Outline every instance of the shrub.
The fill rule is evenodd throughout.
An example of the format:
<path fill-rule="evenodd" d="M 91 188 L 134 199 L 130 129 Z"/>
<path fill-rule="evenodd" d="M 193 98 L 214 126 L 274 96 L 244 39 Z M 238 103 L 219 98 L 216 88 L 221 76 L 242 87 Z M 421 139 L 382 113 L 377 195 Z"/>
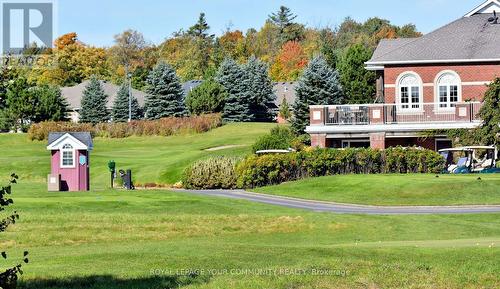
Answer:
<path fill-rule="evenodd" d="M 191 114 L 198 115 L 208 113 L 217 113 L 222 112 L 225 103 L 225 99 L 227 94 L 223 86 L 213 80 L 205 81 L 197 87 L 190 91 L 186 98 L 185 102 L 188 109 Z"/>
<path fill-rule="evenodd" d="M 167 136 L 185 133 L 200 133 L 205 132 L 222 125 L 222 122 L 220 114 L 205 115 L 179 118 L 172 117 L 152 121 L 144 120 L 133 121 L 129 123 L 101 123 L 94 125 L 86 123 L 58 122 L 44 122 L 31 125 L 28 134 L 29 139 L 34 140 L 47 140 L 49 132 L 65 132 L 88 131 L 94 136 L 112 138 L 123 138 L 131 136 Z"/>
<path fill-rule="evenodd" d="M 219 156 L 196 162 L 185 170 L 182 181 L 185 188 L 192 189 L 232 189 L 236 187 L 237 178 L 235 169 L 236 167 L 237 159 L 233 158 Z"/>
<path fill-rule="evenodd" d="M 294 139 L 294 135 L 290 128 L 283 126 L 278 126 L 273 128 L 270 133 L 259 138 L 256 142 L 252 147 L 253 152 L 261 150 L 281 149 L 283 150 L 288 149 L 292 146 L 292 142 Z"/>
<path fill-rule="evenodd" d="M 285 154 L 266 155 L 260 156 L 252 155 L 240 163 L 237 168 L 238 176 L 238 187 L 249 188 L 278 184 L 284 182 L 310 177 L 315 177 L 342 174 L 365 174 L 388 173 L 438 173 L 443 170 L 445 160 L 437 153 L 433 151 L 414 148 L 406 148 L 398 147 L 385 150 L 361 149 L 347 149 L 343 150 L 333 149 L 315 149 Z"/>

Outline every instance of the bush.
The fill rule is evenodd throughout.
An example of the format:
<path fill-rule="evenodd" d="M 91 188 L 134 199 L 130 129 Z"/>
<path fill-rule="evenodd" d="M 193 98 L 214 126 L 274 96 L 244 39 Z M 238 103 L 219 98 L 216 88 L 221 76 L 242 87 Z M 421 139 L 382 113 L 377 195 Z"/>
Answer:
<path fill-rule="evenodd" d="M 236 169 L 237 159 L 226 157 L 215 157 L 208 159 L 199 161 L 185 169 L 182 181 L 184 187 L 190 189 L 232 189 L 236 188 L 237 177 L 235 167 Z"/>
<path fill-rule="evenodd" d="M 343 150 L 333 149 L 315 149 L 285 154 L 266 155 L 260 156 L 252 155 L 240 163 L 237 168 L 238 178 L 238 187 L 249 188 L 278 184 L 283 182 L 296 180 L 309 177 L 316 177 L 343 174 L 365 174 L 388 173 L 438 173 L 443 170 L 445 161 L 439 154 L 433 151 L 414 148 L 406 148 L 398 147 L 385 150 L 361 149 L 347 149 Z"/>
<path fill-rule="evenodd" d="M 211 114 L 207 115 L 177 118 L 173 117 L 150 121 L 144 120 L 133 121 L 129 123 L 102 123 L 94 125 L 82 123 L 62 122 L 44 122 L 31 125 L 28 131 L 28 136 L 30 140 L 47 140 L 49 132 L 67 132 L 88 131 L 95 137 L 119 138 L 123 138 L 131 136 L 167 136 L 185 133 L 200 133 L 205 132 L 222 125 L 221 114 Z"/>
<path fill-rule="evenodd" d="M 227 94 L 223 86 L 213 80 L 207 80 L 197 87 L 190 91 L 186 98 L 186 105 L 190 113 L 197 115 L 208 113 L 217 113 L 222 112 L 225 103 L 225 99 Z"/>
<path fill-rule="evenodd" d="M 252 147 L 253 152 L 256 152 L 260 150 L 266 150 L 277 149 L 284 150 L 288 149 L 292 146 L 292 142 L 295 136 L 294 135 L 290 128 L 283 126 L 277 126 L 271 130 L 270 134 L 260 137 Z"/>

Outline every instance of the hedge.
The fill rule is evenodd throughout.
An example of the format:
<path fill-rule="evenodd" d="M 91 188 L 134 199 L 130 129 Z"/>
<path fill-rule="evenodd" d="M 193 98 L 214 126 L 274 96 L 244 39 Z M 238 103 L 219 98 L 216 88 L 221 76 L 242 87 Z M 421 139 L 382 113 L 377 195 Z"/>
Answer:
<path fill-rule="evenodd" d="M 58 122 L 44 122 L 31 125 L 28 131 L 28 136 L 30 140 L 47 140 L 49 132 L 65 132 L 86 131 L 90 132 L 93 136 L 113 138 L 123 138 L 131 136 L 167 136 L 184 133 L 198 133 L 205 132 L 222 125 L 221 114 L 208 114 L 204 115 L 178 118 L 173 117 L 150 121 L 151 120 L 139 120 L 128 123 L 102 123 L 94 125 L 86 123 Z"/>
<path fill-rule="evenodd" d="M 237 186 L 243 188 L 251 188 L 277 184 L 309 177 L 315 177 L 342 174 L 412 173 L 440 173 L 444 168 L 445 160 L 437 152 L 416 148 L 406 148 L 398 147 L 385 150 L 361 149 L 347 149 L 343 150 L 331 149 L 314 149 L 295 153 L 258 156 L 254 155 L 248 157 L 237 166 L 237 173 L 238 177 Z"/>
<path fill-rule="evenodd" d="M 198 161 L 189 167 L 184 172 L 182 182 L 184 188 L 193 189 L 235 189 L 237 180 L 236 169 L 237 159 L 228 157 L 214 157 L 204 160 Z"/>

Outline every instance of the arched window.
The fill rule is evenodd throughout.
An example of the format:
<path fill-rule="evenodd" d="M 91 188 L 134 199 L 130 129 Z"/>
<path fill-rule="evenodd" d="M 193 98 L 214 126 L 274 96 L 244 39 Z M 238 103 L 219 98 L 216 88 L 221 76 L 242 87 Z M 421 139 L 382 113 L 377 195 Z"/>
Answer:
<path fill-rule="evenodd" d="M 422 108 L 422 98 L 423 100 L 422 91 L 422 81 L 418 74 L 411 72 L 407 72 L 400 75 L 398 79 L 397 92 L 399 104 L 401 109 L 406 110 L 418 110 Z"/>
<path fill-rule="evenodd" d="M 437 75 L 435 82 L 435 98 L 437 105 L 439 109 L 447 109 L 454 108 L 457 103 L 461 101 L 461 81 L 459 76 L 456 72 L 452 71 L 443 71 Z"/>
<path fill-rule="evenodd" d="M 72 145 L 70 144 L 64 144 L 61 150 L 61 168 L 71 168 L 75 166 L 74 155 L 74 149 Z"/>

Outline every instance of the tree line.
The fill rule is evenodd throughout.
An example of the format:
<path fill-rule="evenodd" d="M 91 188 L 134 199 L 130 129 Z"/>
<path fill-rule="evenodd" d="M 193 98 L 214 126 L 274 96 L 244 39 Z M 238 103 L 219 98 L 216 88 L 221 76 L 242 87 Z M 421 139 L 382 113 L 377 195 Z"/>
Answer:
<path fill-rule="evenodd" d="M 93 77 L 121 85 L 129 79 L 133 88 L 145 91 L 149 96 L 164 93 L 169 96 L 169 101 L 178 103 L 173 111 L 160 111 L 160 105 L 165 105 L 165 98 L 149 100 L 145 107 L 134 109 L 134 118 L 172 115 L 184 115 L 188 112 L 197 114 L 209 111 L 222 112 L 227 121 L 270 120 L 276 112 L 270 103 L 275 100 L 270 82 L 300 80 L 315 58 L 321 57 L 329 70 L 335 71 L 335 80 L 340 82 L 343 103 L 357 103 L 372 102 L 375 94 L 375 73 L 364 69 L 364 62 L 370 58 L 379 41 L 384 38 L 415 37 L 420 35 L 414 25 L 395 26 L 386 20 L 374 17 L 360 24 L 348 17 L 337 27 L 312 28 L 298 22 L 290 9 L 282 6 L 268 17 L 260 30 L 250 29 L 245 32 L 229 28 L 219 37 L 212 35 L 204 13 L 200 14 L 195 24 L 187 29 L 181 29 L 158 45 L 148 43 L 139 31 L 129 30 L 115 36 L 114 45 L 108 48 L 95 47 L 84 44 L 78 38 L 77 33 L 70 33 L 57 38 L 52 49 L 43 49 L 35 46 L 27 48 L 25 53 L 36 54 L 40 61 L 32 67 L 24 67 L 16 64 L 15 58 L 0 68 L 0 130 L 15 126 L 21 127 L 32 122 L 64 119 L 64 103 L 58 87 L 78 84 Z M 179 83 L 166 87 L 155 87 L 150 78 L 159 65 L 169 67 L 170 78 L 179 81 L 204 80 L 203 84 L 185 99 L 179 100 Z M 127 111 L 127 115 L 113 115 L 113 119 L 123 121 L 128 118 L 128 87 L 123 86 L 117 98 L 122 100 L 114 111 Z M 284 103 L 280 110 L 288 116 L 286 107 L 293 104 Z M 309 103 L 314 104 L 317 97 L 311 95 Z M 298 112 L 298 103 L 292 107 Z"/>

